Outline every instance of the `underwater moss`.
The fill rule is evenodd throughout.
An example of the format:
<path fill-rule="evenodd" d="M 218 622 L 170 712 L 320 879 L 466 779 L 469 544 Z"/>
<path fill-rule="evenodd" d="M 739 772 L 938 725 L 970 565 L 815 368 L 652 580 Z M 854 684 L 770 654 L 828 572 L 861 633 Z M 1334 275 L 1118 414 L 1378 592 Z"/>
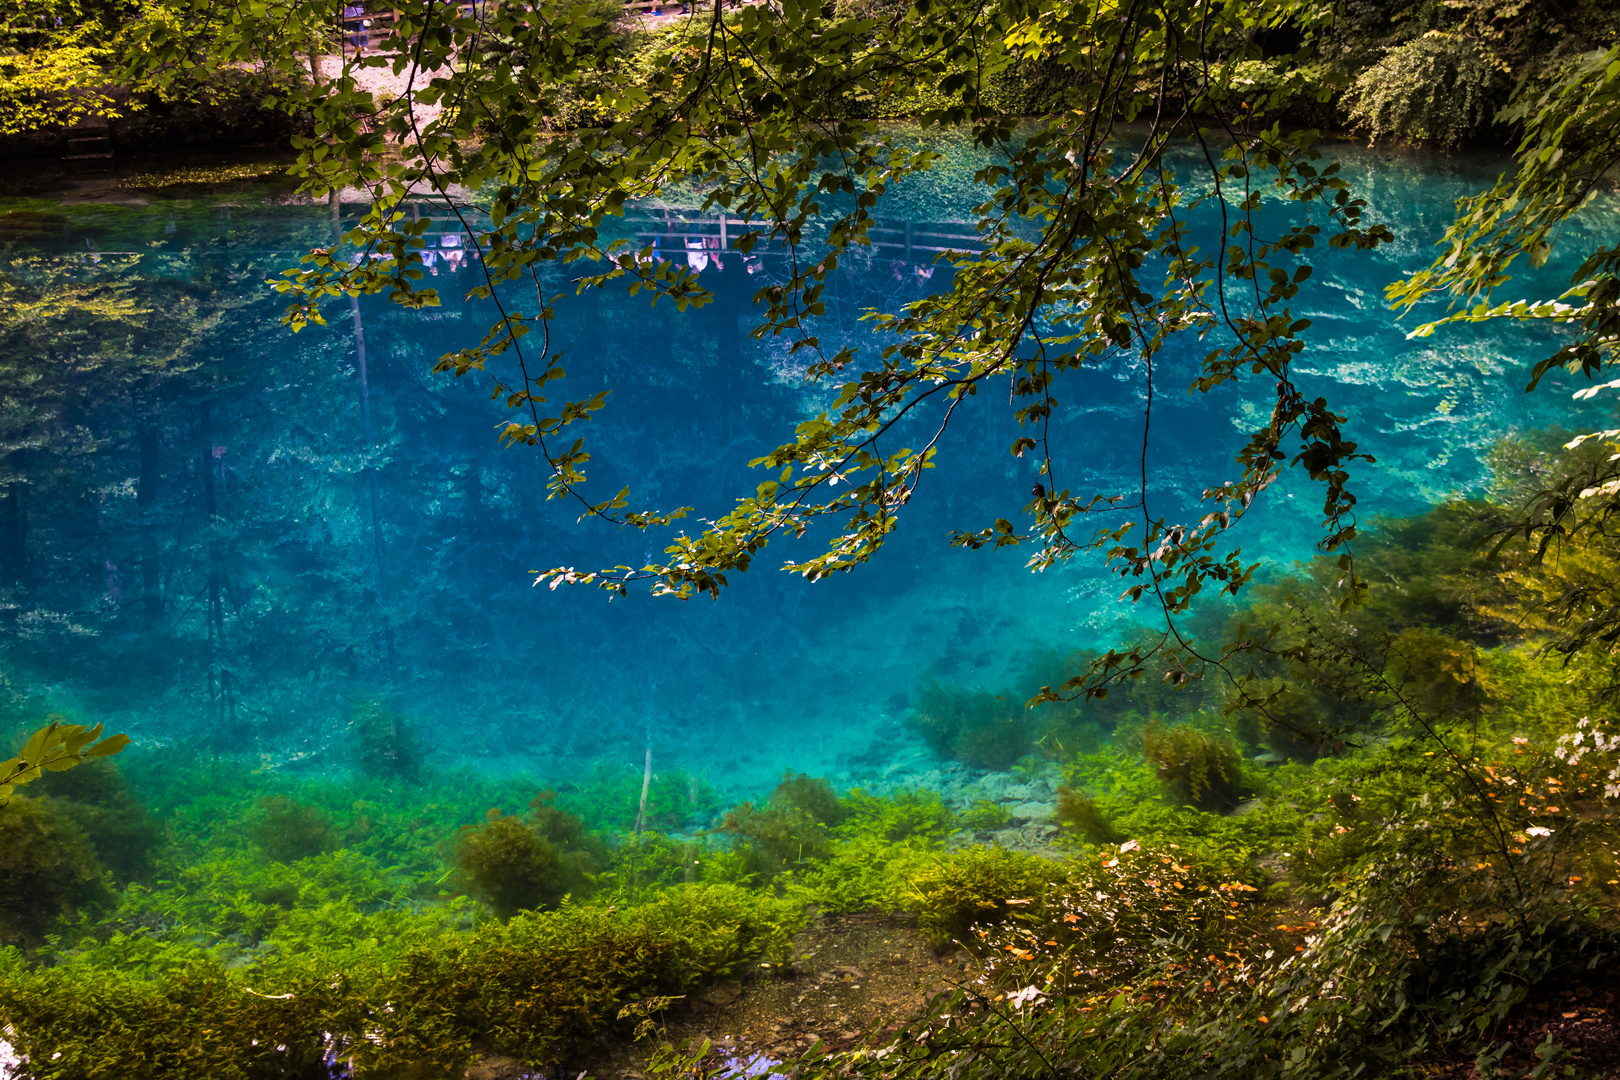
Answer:
<path fill-rule="evenodd" d="M 961 816 L 960 821 L 962 828 L 973 831 L 995 831 L 1006 827 L 1012 823 L 1013 819 L 1009 810 L 997 803 L 989 800 L 979 799 Z"/>
<path fill-rule="evenodd" d="M 489 905 L 498 917 L 505 919 L 522 910 L 541 907 L 559 898 L 563 893 L 561 858 L 556 846 L 516 816 L 503 815 L 497 808 L 491 808 L 483 824 L 463 833 L 457 843 L 455 865 L 465 880 L 467 890 Z"/>
<path fill-rule="evenodd" d="M 337 834 L 328 815 L 317 807 L 297 802 L 283 795 L 261 798 L 256 804 L 257 814 L 248 829 L 250 836 L 269 858 L 281 862 L 290 862 L 322 853 L 336 846 Z"/>
<path fill-rule="evenodd" d="M 830 849 L 830 831 L 806 811 L 796 806 L 785 806 L 758 808 L 751 802 L 744 802 L 726 813 L 720 829 L 740 839 L 739 850 L 745 855 L 744 870 L 747 874 L 768 876 L 786 867 L 826 856 Z"/>
<path fill-rule="evenodd" d="M 588 837 L 584 818 L 556 807 L 557 792 L 547 789 L 537 793 L 529 804 L 535 828 L 539 834 L 564 849 L 581 849 L 586 845 Z"/>
<path fill-rule="evenodd" d="M 902 899 L 903 907 L 917 916 L 918 924 L 937 948 L 955 942 L 972 947 L 972 927 L 995 924 L 1015 910 L 1027 910 L 1040 902 L 1050 884 L 1065 877 L 1062 866 L 1030 854 L 989 846 L 976 846 L 935 859 L 914 874 Z"/>
<path fill-rule="evenodd" d="M 858 802 L 852 797 L 846 800 L 851 810 L 851 819 L 840 832 L 844 834 L 865 832 L 889 843 L 911 841 L 938 842 L 957 829 L 959 823 L 954 812 L 937 792 L 906 789 L 882 799 L 864 798 Z"/>
<path fill-rule="evenodd" d="M 1092 843 L 1099 844 L 1114 843 L 1121 839 L 1118 832 L 1093 799 L 1082 791 L 1066 786 L 1057 789 L 1057 803 L 1054 816 L 1059 825 Z"/>
<path fill-rule="evenodd" d="M 1035 722 L 1026 710 L 1008 701 L 1005 695 L 997 695 L 984 691 L 965 691 L 930 682 L 921 689 L 911 716 L 912 725 L 935 751 L 978 768 L 994 771 L 1006 770 L 1035 748 Z"/>
<path fill-rule="evenodd" d="M 595 828 L 613 831 L 631 831 L 640 813 L 642 769 L 598 762 L 575 784 L 571 784 L 558 797 L 566 807 L 592 823 Z M 715 791 L 707 782 L 678 767 L 654 771 L 648 790 L 643 828 L 658 831 L 669 831 L 696 824 L 705 824 L 719 807 Z"/>
<path fill-rule="evenodd" d="M 1490 697 L 1484 670 L 1474 646 L 1434 630 L 1412 627 L 1399 633 L 1388 645 L 1388 676 L 1406 703 L 1430 717 L 1471 720 L 1481 716 Z"/>
<path fill-rule="evenodd" d="M 816 778 L 788 770 L 769 798 L 768 805 L 773 808 L 798 808 L 817 822 L 826 825 L 838 825 L 848 814 L 848 808 L 841 803 L 830 782 L 824 778 Z"/>
<path fill-rule="evenodd" d="M 0 942 L 35 944 L 59 917 L 96 905 L 108 898 L 103 868 L 88 837 L 80 828 L 43 801 L 15 796 L 0 812 Z"/>
<path fill-rule="evenodd" d="M 1242 794 L 1241 756 L 1233 739 L 1209 734 L 1185 724 L 1167 728 L 1153 721 L 1141 732 L 1142 752 L 1155 769 L 1169 796 L 1179 804 L 1215 811 L 1230 809 L 1240 801 Z"/>
<path fill-rule="evenodd" d="M 737 838 L 737 864 L 732 870 L 744 879 L 771 876 L 783 869 L 828 856 L 832 837 L 831 827 L 849 817 L 853 806 L 839 799 L 828 780 L 788 771 L 762 808 L 747 800 L 726 813 L 720 830 Z"/>
<path fill-rule="evenodd" d="M 456 839 L 454 862 L 470 893 L 487 903 L 501 919 L 509 918 L 519 911 L 553 906 L 566 895 L 583 891 L 597 865 L 594 840 L 587 834 L 583 819 L 555 807 L 555 792 L 542 791 L 531 802 L 534 824 L 490 808 L 482 825 L 464 829 Z"/>
<path fill-rule="evenodd" d="M 150 872 L 155 851 L 165 838 L 162 823 L 136 798 L 116 764 L 107 758 L 87 761 L 75 768 L 47 774 L 41 786 L 46 800 L 55 812 L 84 832 L 101 863 L 122 883 L 137 879 Z"/>
<path fill-rule="evenodd" d="M 579 1041 L 609 1030 L 623 1005 L 651 994 L 681 994 L 702 980 L 739 974 L 761 961 L 781 963 L 804 916 L 797 905 L 729 886 L 678 887 L 635 907 L 570 904 L 555 912 L 521 913 L 507 922 L 401 942 L 386 940 L 386 914 L 358 918 L 350 931 L 382 940 L 355 955 L 320 949 L 294 963 L 231 971 L 212 959 L 191 955 L 183 966 L 156 966 L 147 977 L 117 976 L 85 964 L 30 966 L 16 950 L 0 950 L 0 1013 L 12 1027 L 6 1039 L 30 1060 L 56 1062 L 48 1077 L 231 1077 L 246 1080 L 358 1076 L 372 1080 L 463 1076 L 478 1052 L 511 1055 L 539 1069 L 556 1065 Z"/>

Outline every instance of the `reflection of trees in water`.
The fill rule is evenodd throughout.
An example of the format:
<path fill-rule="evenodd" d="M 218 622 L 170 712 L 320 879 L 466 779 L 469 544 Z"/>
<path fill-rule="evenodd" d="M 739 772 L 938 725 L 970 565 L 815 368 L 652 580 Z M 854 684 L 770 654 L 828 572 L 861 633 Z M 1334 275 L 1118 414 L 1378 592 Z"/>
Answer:
<path fill-rule="evenodd" d="M 491 484 L 479 464 L 494 446 L 459 447 L 447 439 L 404 440 L 444 417 L 444 401 L 396 396 L 398 379 L 378 406 L 378 439 L 364 439 L 350 312 L 334 328 L 293 337 L 276 326 L 277 305 L 259 285 L 288 258 L 251 234 L 263 221 L 239 227 L 260 242 L 256 253 L 223 241 L 174 254 L 119 255 L 15 254 L 0 269 L 0 363 L 7 389 L 0 408 L 0 586 L 9 616 L 0 627 L 7 667 L 20 678 L 68 687 L 89 707 L 116 709 L 165 700 L 178 729 L 207 730 L 201 716 L 285 736 L 319 728 L 349 684 L 440 654 L 485 648 L 494 637 L 453 546 L 475 547 L 493 525 L 486 511 Z M 442 559 L 458 569 L 396 599 L 378 589 L 377 554 L 384 545 L 402 559 Z M 411 319 L 385 310 L 367 327 L 386 352 L 411 339 Z M 389 648 L 385 632 L 396 621 L 441 629 Z M 279 239 L 306 249 L 331 231 L 314 218 L 305 235 Z M 364 477 L 378 478 L 378 521 L 368 513 Z"/>
<path fill-rule="evenodd" d="M 341 505 L 328 490 L 352 451 L 308 434 L 343 429 L 342 366 L 318 347 L 287 357 L 272 332 L 274 308 L 256 285 L 273 267 L 216 252 L 182 255 L 12 258 L 1 272 L 10 302 L 0 320 L 0 356 L 10 390 L 3 427 L 8 536 L 4 582 L 13 618 L 3 638 L 9 662 L 34 677 L 79 684 L 92 705 L 127 706 L 133 699 L 185 686 L 192 697 L 225 710 L 279 643 L 265 621 L 279 609 L 320 610 L 319 558 L 293 553 L 301 544 L 328 542 L 348 527 L 343 513 L 309 514 L 310 507 Z M 295 591 L 276 579 L 289 576 L 302 586 Z"/>
<path fill-rule="evenodd" d="M 1 269 L 0 360 L 8 389 L 0 404 L 0 626 L 4 663 L 20 684 L 51 684 L 94 711 L 144 711 L 137 733 L 212 741 L 218 750 L 307 754 L 345 736 L 348 702 L 391 691 L 420 718 L 456 718 L 456 749 L 592 755 L 642 739 L 648 697 L 686 702 L 703 679 L 762 696 L 774 669 L 748 659 L 751 642 L 737 624 L 604 607 L 538 594 L 525 586 L 542 553 L 600 551 L 601 537 L 544 503 L 545 472 L 534 455 L 500 450 L 491 425 L 502 415 L 481 387 L 428 373 L 439 347 L 489 314 L 449 299 L 475 282 L 470 260 L 437 260 L 446 307 L 416 313 L 370 301 L 363 306 L 373 437 L 366 437 L 353 308 L 341 298 L 326 312 L 331 323 L 294 336 L 276 326 L 279 303 L 260 286 L 300 250 L 331 243 L 331 216 L 322 209 L 300 210 L 292 229 L 266 236 L 263 216 L 244 213 L 173 228 L 169 211 L 123 220 L 120 246 L 136 250 L 157 237 L 179 247 L 194 224 L 211 240 L 172 254 L 12 256 Z M 607 460 L 652 459 L 651 496 L 679 506 L 726 456 L 743 461 L 753 432 L 788 415 L 791 402 L 766 400 L 743 351 L 752 281 L 739 255 L 721 254 L 703 279 L 733 284 L 713 306 L 682 314 L 610 292 L 567 299 L 556 322 L 573 370 L 617 385 L 599 483 L 617 482 Z M 672 647 L 705 658 L 705 670 L 665 674 L 661 691 L 622 674 Z"/>
<path fill-rule="evenodd" d="M 767 340 L 763 356 L 775 379 L 787 385 L 802 385 L 811 365 L 848 347 L 867 360 L 856 360 L 857 365 L 870 366 L 872 355 L 890 344 L 864 318 L 871 311 L 895 312 L 946 285 L 951 272 L 947 262 L 935 262 L 932 252 L 926 260 L 907 260 L 901 251 L 863 248 L 845 254 L 829 278 L 828 286 L 821 298 L 827 312 L 816 324 L 817 348 L 793 351 L 791 340 L 781 337 Z M 760 275 L 773 285 L 786 280 L 785 260 L 765 261 L 766 272 Z"/>

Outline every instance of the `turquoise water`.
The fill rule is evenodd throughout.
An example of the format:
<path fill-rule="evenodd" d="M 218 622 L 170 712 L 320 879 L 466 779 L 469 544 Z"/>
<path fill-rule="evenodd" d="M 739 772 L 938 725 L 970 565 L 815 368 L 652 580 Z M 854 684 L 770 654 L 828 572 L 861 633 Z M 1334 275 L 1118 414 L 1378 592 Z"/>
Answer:
<path fill-rule="evenodd" d="M 187 743 L 293 770 L 342 770 L 354 706 L 380 701 L 414 723 L 433 762 L 566 779 L 597 763 L 638 769 L 649 744 L 658 767 L 685 766 L 731 797 L 759 793 L 788 767 L 850 784 L 925 783 L 938 766 L 905 726 L 909 704 L 924 680 L 1012 693 L 1033 658 L 1115 643 L 1144 615 L 1115 600 L 1121 586 L 1094 563 L 1029 574 L 1022 551 L 954 551 L 945 535 L 1019 513 L 1036 473 L 1006 452 L 1016 432 L 1003 403 L 981 394 L 957 419 L 892 545 L 858 572 L 813 585 L 774 570 L 794 550 L 773 546 L 717 603 L 530 588 L 530 572 L 559 564 L 592 569 L 653 559 L 662 539 L 579 519 L 575 506 L 546 499 L 544 463 L 533 450 L 499 448 L 495 431 L 507 414 L 484 380 L 430 374 L 439 354 L 475 342 L 494 316 L 489 303 L 458 301 L 478 272 L 433 226 L 441 308 L 409 313 L 375 297 L 361 302 L 366 378 L 348 305 L 328 305 L 329 325 L 290 334 L 264 281 L 334 235 L 331 211 L 270 187 L 148 190 L 91 181 L 59 191 L 42 181 L 37 195 L 0 199 L 4 269 L 16 306 L 0 350 L 10 389 L 0 421 L 7 493 L 0 505 L 4 663 L 18 710 L 40 701 L 126 730 L 147 746 Z M 1501 436 L 1551 425 L 1604 427 L 1602 405 L 1574 404 L 1563 380 L 1524 395 L 1527 368 L 1554 347 L 1552 332 L 1467 328 L 1412 342 L 1381 300 L 1386 283 L 1426 263 L 1458 197 L 1491 179 L 1500 163 L 1340 149 L 1348 175 L 1399 241 L 1374 254 L 1320 252 L 1300 305 L 1317 323 L 1297 371 L 1303 392 L 1328 396 L 1378 463 L 1356 477 L 1363 515 L 1411 513 L 1446 497 L 1488 492 L 1487 454 Z M 745 466 L 829 398 L 781 343 L 751 339 L 750 296 L 781 271 L 774 254 L 747 262 L 724 248 L 720 223 L 676 206 L 639 205 L 625 229 L 696 266 L 717 302 L 687 314 L 616 291 L 563 300 L 552 333 L 572 399 L 609 387 L 610 408 L 591 424 L 593 493 L 631 485 L 634 504 L 719 515 L 760 480 Z M 932 251 L 970 234 L 970 159 L 901 195 L 869 260 L 846 260 L 833 282 L 824 344 L 874 346 L 861 312 L 900 307 L 947 280 Z M 1232 475 L 1231 454 L 1271 406 L 1269 385 L 1190 397 L 1181 391 L 1209 344 L 1185 341 L 1162 360 L 1148 458 L 1154 513 L 1183 513 L 1201 488 Z M 1130 489 L 1142 438 L 1141 373 L 1128 367 L 1096 371 L 1060 387 L 1061 472 L 1077 491 Z M 1283 570 L 1311 554 L 1320 499 L 1302 477 L 1288 477 L 1238 532 L 1247 553 Z M 1570 251 L 1613 222 L 1601 207 L 1572 231 Z M 1538 279 L 1553 289 L 1568 276 L 1556 259 Z M 547 289 L 568 291 L 564 274 L 551 270 Z"/>

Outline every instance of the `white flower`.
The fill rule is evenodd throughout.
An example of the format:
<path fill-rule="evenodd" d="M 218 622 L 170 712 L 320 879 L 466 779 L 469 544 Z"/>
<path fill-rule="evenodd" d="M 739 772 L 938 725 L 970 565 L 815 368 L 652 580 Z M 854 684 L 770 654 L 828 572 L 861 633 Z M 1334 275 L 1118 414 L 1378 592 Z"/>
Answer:
<path fill-rule="evenodd" d="M 1538 837 L 1552 836 L 1553 830 L 1546 827 L 1534 826 L 1526 829 L 1525 831 L 1529 836 Z"/>
<path fill-rule="evenodd" d="M 1045 997 L 1044 993 L 1033 984 L 1008 995 L 1006 1000 L 1015 1007 L 1020 1009 L 1033 1004 Z"/>

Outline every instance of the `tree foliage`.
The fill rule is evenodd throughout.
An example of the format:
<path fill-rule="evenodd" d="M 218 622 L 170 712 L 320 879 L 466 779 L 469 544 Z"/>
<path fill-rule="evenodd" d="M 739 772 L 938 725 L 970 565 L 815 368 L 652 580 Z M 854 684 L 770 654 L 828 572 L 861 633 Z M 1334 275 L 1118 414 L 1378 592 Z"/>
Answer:
<path fill-rule="evenodd" d="M 1461 201 L 1458 216 L 1441 241 L 1444 252 L 1431 266 L 1388 288 L 1395 305 L 1409 310 L 1432 298 L 1451 298 L 1453 310 L 1412 330 L 1413 336 L 1426 336 L 1451 324 L 1499 322 L 1560 327 L 1561 346 L 1532 366 L 1528 388 L 1534 390 L 1546 374 L 1560 368 L 1594 381 L 1575 396 L 1592 399 L 1620 385 L 1620 381 L 1596 382 L 1620 357 L 1620 248 L 1608 243 L 1580 253 L 1567 290 L 1552 298 L 1499 301 L 1494 295 L 1510 283 L 1517 268 L 1545 264 L 1563 227 L 1576 213 L 1612 189 L 1611 171 L 1620 159 L 1620 46 L 1582 56 L 1551 88 L 1519 96 L 1503 115 L 1523 126 L 1513 168 L 1486 191 Z M 1503 540 L 1527 540 L 1540 560 L 1578 536 L 1585 546 L 1609 547 L 1620 487 L 1620 474 L 1612 453 L 1575 455 L 1554 470 L 1554 483 L 1519 492 L 1522 501 L 1502 530 Z M 1596 587 L 1577 587 L 1558 602 L 1556 619 L 1566 628 L 1564 646 L 1571 651 L 1595 642 L 1610 646 L 1620 635 L 1620 609 L 1608 595 L 1609 585 L 1599 582 Z M 1616 438 L 1620 428 L 1581 434 L 1568 441 L 1566 451 Z"/>
<path fill-rule="evenodd" d="M 54 717 L 47 725 L 31 735 L 17 756 L 0 762 L 0 808 L 4 807 L 16 787 L 35 781 L 46 771 L 62 771 L 76 766 L 89 759 L 117 754 L 129 744 L 129 737 L 123 733 L 102 738 L 102 725 L 76 725 Z"/>
<path fill-rule="evenodd" d="M 1442 146 L 1454 146 L 1478 131 L 1494 114 L 1492 86 L 1495 73 L 1477 46 L 1466 39 L 1434 32 L 1390 50 L 1380 61 L 1357 77 L 1351 94 L 1350 121 L 1368 131 L 1369 139 L 1375 142 L 1383 135 L 1393 134 L 1406 141 L 1431 141 Z"/>

